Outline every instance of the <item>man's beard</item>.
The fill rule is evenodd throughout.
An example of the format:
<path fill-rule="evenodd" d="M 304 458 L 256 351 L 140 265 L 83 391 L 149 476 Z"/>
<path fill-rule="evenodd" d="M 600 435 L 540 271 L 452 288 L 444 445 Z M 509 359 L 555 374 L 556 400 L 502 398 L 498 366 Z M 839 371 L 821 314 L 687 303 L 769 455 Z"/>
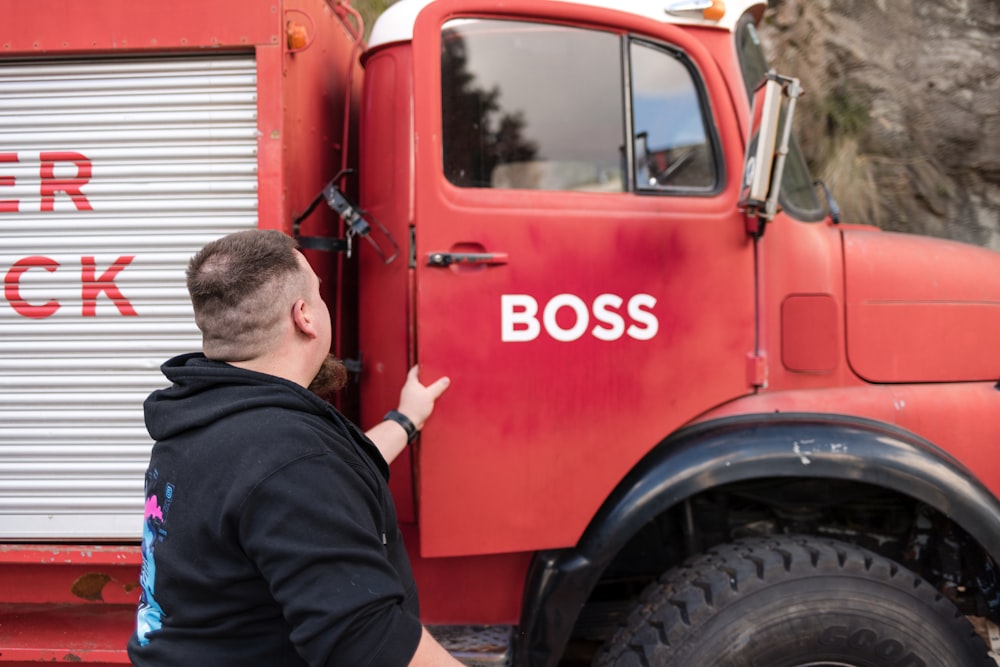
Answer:
<path fill-rule="evenodd" d="M 309 384 L 308 389 L 325 400 L 331 399 L 334 394 L 346 385 L 348 378 L 348 372 L 344 364 L 330 353 L 324 360 L 317 374 Z"/>

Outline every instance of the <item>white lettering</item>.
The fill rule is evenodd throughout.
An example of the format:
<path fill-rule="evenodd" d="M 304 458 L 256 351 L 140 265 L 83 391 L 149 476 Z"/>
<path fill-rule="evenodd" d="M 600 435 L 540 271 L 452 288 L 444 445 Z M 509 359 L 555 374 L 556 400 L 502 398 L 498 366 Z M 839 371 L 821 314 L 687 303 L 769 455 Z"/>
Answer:
<path fill-rule="evenodd" d="M 656 303 L 656 298 L 648 294 L 636 294 L 628 302 L 627 311 L 630 318 L 636 322 L 645 326 L 641 327 L 634 324 L 628 327 L 627 332 L 629 336 L 637 340 L 650 340 L 658 333 L 658 321 L 655 315 L 648 310 L 642 310 L 642 308 L 652 309 Z"/>
<path fill-rule="evenodd" d="M 542 319 L 538 320 L 539 304 L 535 297 L 525 294 L 501 295 L 501 342 L 529 342 L 538 338 L 543 328 L 552 339 L 562 342 L 570 342 L 580 339 L 588 330 L 591 314 L 596 324 L 589 331 L 594 338 L 604 341 L 616 341 L 627 335 L 635 340 L 643 341 L 650 340 L 657 335 L 659 327 L 658 319 L 652 311 L 658 300 L 651 295 L 642 293 L 633 295 L 628 301 L 626 307 L 627 320 L 619 311 L 625 302 L 621 296 L 609 293 L 597 295 L 589 309 L 584 300 L 573 294 L 564 293 L 555 296 L 547 302 L 542 310 Z M 573 323 L 567 327 L 568 320 L 563 314 L 563 324 L 558 321 L 562 309 L 572 310 Z"/>
<path fill-rule="evenodd" d="M 527 342 L 536 339 L 540 332 L 540 324 L 536 317 L 538 310 L 537 301 L 529 295 L 501 295 L 501 336 L 502 342 Z"/>
<path fill-rule="evenodd" d="M 577 296 L 570 294 L 561 294 L 552 298 L 545 307 L 543 314 L 543 321 L 546 330 L 553 339 L 563 342 L 569 342 L 579 339 L 587 329 L 589 322 L 589 315 L 586 304 Z M 558 311 L 566 306 L 574 311 L 576 320 L 572 327 L 565 329 L 561 328 L 557 320 Z"/>
<path fill-rule="evenodd" d="M 613 341 L 619 339 L 625 331 L 625 320 L 616 310 L 621 307 L 623 300 L 620 296 L 613 294 L 602 294 L 597 297 L 593 304 L 594 319 L 609 326 L 605 327 L 598 325 L 593 328 L 591 332 L 594 337 L 606 341 Z"/>

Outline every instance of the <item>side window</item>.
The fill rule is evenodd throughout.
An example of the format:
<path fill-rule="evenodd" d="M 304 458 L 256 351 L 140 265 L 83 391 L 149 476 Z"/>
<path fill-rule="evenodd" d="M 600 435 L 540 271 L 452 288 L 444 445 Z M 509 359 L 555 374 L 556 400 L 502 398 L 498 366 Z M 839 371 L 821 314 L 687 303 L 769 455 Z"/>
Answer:
<path fill-rule="evenodd" d="M 640 191 L 713 190 L 718 182 L 715 158 L 702 105 L 691 70 L 675 53 L 640 42 L 632 42 L 629 47 L 632 100 L 635 188 Z"/>
<path fill-rule="evenodd" d="M 684 58 L 670 49 L 600 31 L 518 21 L 456 18 L 442 28 L 441 52 L 443 161 L 445 177 L 456 186 L 474 188 L 617 192 L 629 191 L 683 194 L 714 192 L 721 181 L 707 112 L 692 69 Z M 623 62 L 623 44 L 628 44 L 628 64 Z M 626 105 L 626 71 L 631 97 Z M 634 137 L 628 146 L 625 136 Z"/>
<path fill-rule="evenodd" d="M 443 163 L 446 178 L 456 186 L 476 188 L 600 191 L 623 192 L 623 167 L 625 163 L 622 61 L 620 38 L 613 34 L 553 25 L 501 20 L 457 19 L 443 25 L 441 47 Z"/>

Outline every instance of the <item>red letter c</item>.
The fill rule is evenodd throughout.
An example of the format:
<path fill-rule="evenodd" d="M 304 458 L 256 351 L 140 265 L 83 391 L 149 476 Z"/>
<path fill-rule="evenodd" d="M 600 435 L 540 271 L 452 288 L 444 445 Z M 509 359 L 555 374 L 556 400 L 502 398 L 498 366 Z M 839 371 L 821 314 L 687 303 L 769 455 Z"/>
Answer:
<path fill-rule="evenodd" d="M 17 261 L 7 273 L 4 280 L 5 296 L 16 312 L 22 316 L 37 319 L 48 317 L 55 313 L 60 307 L 59 302 L 54 299 L 50 300 L 43 305 L 31 305 L 21 297 L 19 280 L 24 273 L 31 268 L 40 267 L 51 273 L 59 267 L 59 263 L 50 258 L 39 256 L 31 256 Z"/>

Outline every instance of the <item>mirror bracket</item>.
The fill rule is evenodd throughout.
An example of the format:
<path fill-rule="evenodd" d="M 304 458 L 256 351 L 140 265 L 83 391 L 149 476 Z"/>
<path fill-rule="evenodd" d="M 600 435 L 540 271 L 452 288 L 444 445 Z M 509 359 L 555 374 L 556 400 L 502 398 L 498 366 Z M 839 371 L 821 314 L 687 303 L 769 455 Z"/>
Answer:
<path fill-rule="evenodd" d="M 797 78 L 779 75 L 771 69 L 754 89 L 750 115 L 751 121 L 746 144 L 747 148 L 744 162 L 743 177 L 739 208 L 745 215 L 747 233 L 754 238 L 760 238 L 763 234 L 766 224 L 776 215 L 783 172 L 791 138 L 791 130 L 796 101 L 803 91 Z"/>

